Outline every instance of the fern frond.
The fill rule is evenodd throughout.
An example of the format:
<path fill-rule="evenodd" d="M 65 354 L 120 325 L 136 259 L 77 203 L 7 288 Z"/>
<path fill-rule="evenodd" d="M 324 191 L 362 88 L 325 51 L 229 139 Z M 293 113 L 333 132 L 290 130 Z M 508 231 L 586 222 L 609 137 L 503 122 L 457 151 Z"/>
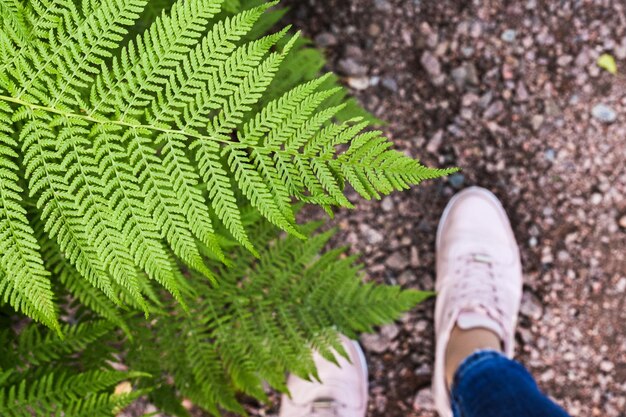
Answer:
<path fill-rule="evenodd" d="M 49 273 L 44 267 L 39 247 L 26 217 L 26 210 L 22 207 L 21 188 L 18 184 L 18 166 L 13 160 L 17 158 L 17 144 L 12 136 L 11 108 L 5 103 L 0 101 L 0 295 L 4 302 L 8 302 L 15 310 L 20 311 L 51 327 L 58 327 L 49 277 Z"/>
<path fill-rule="evenodd" d="M 82 351 L 88 345 L 94 342 L 112 330 L 112 323 L 102 320 L 84 324 L 72 325 L 65 325 L 61 326 L 62 339 L 57 333 L 46 332 L 43 336 L 38 326 L 28 326 L 24 331 L 19 334 L 18 341 L 15 351 L 19 354 L 24 355 L 20 359 L 22 364 L 35 365 L 35 366 L 55 361 L 65 356 Z"/>
<path fill-rule="evenodd" d="M 288 37 L 285 30 L 258 38 L 282 11 L 268 11 L 276 2 L 228 2 L 230 9 L 257 5 L 232 16 L 221 12 L 223 0 L 192 0 L 147 6 L 147 0 L 34 0 L 28 3 L 6 0 L 0 20 L 0 96 L 2 124 L 8 128 L 3 147 L 0 232 L 10 234 L 0 265 L 3 272 L 2 295 L 13 306 L 50 325 L 52 310 L 49 270 L 56 285 L 107 318 L 118 320 L 106 298 L 148 311 L 166 308 L 154 281 L 171 293 L 179 303 L 189 288 L 177 262 L 217 282 L 207 260 L 216 258 L 228 266 L 233 260 L 223 251 L 239 244 L 256 254 L 241 208 L 248 204 L 264 218 L 293 236 L 303 237 L 292 209 L 295 200 L 322 205 L 329 213 L 333 205 L 352 207 L 344 193 L 349 184 L 365 198 L 375 198 L 451 171 L 429 169 L 397 151 L 377 132 L 367 132 L 367 122 L 354 119 L 336 125 L 349 113 L 335 79 L 331 75 L 296 85 L 315 76 L 324 60 L 297 36 Z M 21 182 L 36 204 L 28 218 L 21 207 Z M 285 350 L 286 358 L 303 357 L 301 374 L 310 372 L 305 350 Z M 135 35 L 151 14 L 146 8 L 161 11 L 144 33 Z M 284 63 L 311 62 L 307 71 L 285 69 Z M 243 367 L 236 378 L 242 386 L 253 379 Z M 303 339 L 294 323 L 290 337 Z M 90 285 L 102 293 L 88 295 Z M 40 251 L 48 258 L 42 264 Z M 37 278 L 24 281 L 26 274 Z"/>
<path fill-rule="evenodd" d="M 121 372 L 96 370 L 78 374 L 60 373 L 51 373 L 43 376 L 33 381 L 22 380 L 19 384 L 8 387 L 0 391 L 0 412 L 3 416 L 12 417 L 29 417 L 33 415 L 60 415 L 66 406 L 71 409 L 82 408 L 81 404 L 90 401 L 91 397 L 126 379 L 132 379 L 147 376 L 138 372 Z"/>

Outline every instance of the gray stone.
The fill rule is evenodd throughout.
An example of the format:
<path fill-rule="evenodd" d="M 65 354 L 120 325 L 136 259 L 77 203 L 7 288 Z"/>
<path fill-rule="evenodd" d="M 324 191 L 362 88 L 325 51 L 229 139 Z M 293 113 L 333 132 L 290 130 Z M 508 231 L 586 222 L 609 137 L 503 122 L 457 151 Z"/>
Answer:
<path fill-rule="evenodd" d="M 364 224 L 360 226 L 361 232 L 364 236 L 367 242 L 374 245 L 382 242 L 384 239 L 383 235 L 374 229 Z"/>
<path fill-rule="evenodd" d="M 443 140 L 443 132 L 442 130 L 438 130 L 429 141 L 427 147 L 426 145 L 426 149 L 429 153 L 433 154 L 436 154 L 442 144 Z"/>
<path fill-rule="evenodd" d="M 396 81 L 392 78 L 388 77 L 384 77 L 382 80 L 382 85 L 389 90 L 393 92 L 397 92 L 398 90 L 398 85 Z"/>
<path fill-rule="evenodd" d="M 348 85 L 352 88 L 359 91 L 367 89 L 370 85 L 370 81 L 368 77 L 348 77 L 347 80 Z"/>
<path fill-rule="evenodd" d="M 508 43 L 513 43 L 516 39 L 517 35 L 517 31 L 516 31 L 512 29 L 506 29 L 501 35 L 501 40 Z"/>
<path fill-rule="evenodd" d="M 424 51 L 420 59 L 420 62 L 423 67 L 428 73 L 432 77 L 438 77 L 441 73 L 441 65 L 437 57 L 429 51 Z"/>
<path fill-rule="evenodd" d="M 332 33 L 324 32 L 319 34 L 315 37 L 315 43 L 321 47 L 324 47 L 333 46 L 337 44 L 337 39 Z"/>
<path fill-rule="evenodd" d="M 392 198 L 389 196 L 387 196 L 382 200 L 381 205 L 383 211 L 388 212 L 392 211 L 394 208 L 394 204 Z"/>
<path fill-rule="evenodd" d="M 430 411 L 434 410 L 435 406 L 433 394 L 431 388 L 427 387 L 419 391 L 416 395 L 413 402 L 413 409 L 417 411 L 419 410 L 426 411 Z"/>
<path fill-rule="evenodd" d="M 393 348 L 395 344 L 393 342 L 400 332 L 399 328 L 396 324 L 392 323 L 381 327 L 379 333 L 375 334 L 363 334 L 360 338 L 361 343 L 365 349 L 379 354 L 384 352 Z"/>
<path fill-rule="evenodd" d="M 500 100 L 493 102 L 485 111 L 483 115 L 484 119 L 491 119 L 495 118 L 501 114 L 504 110 L 504 103 Z"/>
<path fill-rule="evenodd" d="M 543 315 L 543 307 L 538 299 L 532 292 L 528 291 L 524 291 L 522 297 L 520 308 L 520 313 L 534 320 L 539 320 Z"/>
<path fill-rule="evenodd" d="M 612 108 L 607 105 L 601 103 L 594 106 L 591 111 L 592 116 L 601 122 L 609 124 L 614 122 L 617 118 L 617 113 Z"/>
<path fill-rule="evenodd" d="M 538 131 L 541 127 L 543 124 L 544 120 L 544 116 L 539 114 L 537 114 L 532 116 L 531 121 L 531 126 L 534 131 Z"/>
<path fill-rule="evenodd" d="M 385 261 L 385 265 L 395 271 L 400 271 L 404 270 L 408 266 L 409 262 L 400 252 L 395 252 L 389 256 Z"/>
<path fill-rule="evenodd" d="M 339 70 L 343 73 L 347 75 L 354 76 L 362 76 L 366 75 L 367 71 L 367 67 L 359 63 L 352 58 L 347 58 L 339 60 L 338 65 Z"/>
<path fill-rule="evenodd" d="M 459 189 L 463 186 L 464 182 L 465 179 L 463 174 L 457 172 L 449 176 L 448 179 L 449 184 L 454 188 Z"/>
<path fill-rule="evenodd" d="M 550 148 L 545 151 L 544 154 L 545 159 L 551 162 L 553 162 L 555 159 L 556 154 L 555 150 Z"/>

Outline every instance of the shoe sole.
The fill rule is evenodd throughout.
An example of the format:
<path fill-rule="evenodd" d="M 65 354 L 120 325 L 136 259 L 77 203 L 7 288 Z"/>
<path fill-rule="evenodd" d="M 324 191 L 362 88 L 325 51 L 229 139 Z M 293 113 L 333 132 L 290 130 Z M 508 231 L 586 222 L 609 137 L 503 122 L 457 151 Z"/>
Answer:
<path fill-rule="evenodd" d="M 364 352 L 363 351 L 360 345 L 357 341 L 353 340 L 351 340 L 354 346 L 358 356 L 359 361 L 361 365 L 361 369 L 363 370 L 363 374 L 364 380 L 365 380 L 367 385 L 369 385 L 368 376 L 368 368 L 367 363 Z"/>

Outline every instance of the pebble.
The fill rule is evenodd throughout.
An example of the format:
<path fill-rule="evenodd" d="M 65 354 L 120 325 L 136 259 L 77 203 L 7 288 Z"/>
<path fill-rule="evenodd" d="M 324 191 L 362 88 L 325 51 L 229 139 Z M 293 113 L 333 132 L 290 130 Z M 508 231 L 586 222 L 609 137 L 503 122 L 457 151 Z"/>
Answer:
<path fill-rule="evenodd" d="M 324 47 L 333 46 L 337 44 L 337 39 L 332 33 L 324 32 L 319 34 L 315 37 L 315 41 L 318 46 Z"/>
<path fill-rule="evenodd" d="M 543 308 L 540 302 L 536 296 L 532 292 L 528 291 L 523 291 L 522 298 L 520 308 L 520 313 L 534 320 L 538 320 L 542 317 L 543 313 Z"/>
<path fill-rule="evenodd" d="M 392 323 L 381 327 L 379 332 L 375 334 L 365 334 L 361 335 L 360 340 L 365 349 L 380 354 L 390 349 L 394 340 L 400 332 L 399 328 L 396 324 Z"/>
<path fill-rule="evenodd" d="M 367 89 L 370 85 L 370 81 L 368 77 L 348 77 L 347 80 L 348 85 L 353 89 L 361 91 Z"/>
<path fill-rule="evenodd" d="M 346 58 L 338 61 L 338 67 L 341 72 L 347 75 L 354 76 L 364 76 L 368 71 L 367 67 L 359 63 L 352 58 Z"/>
<path fill-rule="evenodd" d="M 441 129 L 437 131 L 429 141 L 426 147 L 427 152 L 431 153 L 432 154 L 436 154 L 439 150 L 440 146 L 442 145 L 443 139 L 443 129 L 442 131 Z"/>
<path fill-rule="evenodd" d="M 456 189 L 460 189 L 464 184 L 465 178 L 463 174 L 457 172 L 453 174 L 448 177 L 448 181 L 451 186 Z"/>
<path fill-rule="evenodd" d="M 396 81 L 392 78 L 388 77 L 384 77 L 382 80 L 382 85 L 389 90 L 393 92 L 397 92 L 398 90 L 398 85 Z"/>
<path fill-rule="evenodd" d="M 416 268 L 420 266 L 419 254 L 418 250 L 416 246 L 412 246 L 410 250 L 410 258 L 409 263 L 412 268 Z"/>
<path fill-rule="evenodd" d="M 492 119 L 496 117 L 502 113 L 504 109 L 504 103 L 500 100 L 493 102 L 485 111 L 483 115 L 484 119 Z"/>
<path fill-rule="evenodd" d="M 552 162 L 555 160 L 556 153 L 555 150 L 550 148 L 551 149 L 547 149 L 544 153 L 544 157 L 547 161 Z"/>
<path fill-rule="evenodd" d="M 400 252 L 393 252 L 385 261 L 385 265 L 393 270 L 398 271 L 402 271 L 408 266 L 409 262 Z"/>
<path fill-rule="evenodd" d="M 501 35 L 501 40 L 508 43 L 513 43 L 516 39 L 517 35 L 517 31 L 512 29 L 506 29 Z"/>
<path fill-rule="evenodd" d="M 532 116 L 531 121 L 531 126 L 534 131 L 538 131 L 541 127 L 543 124 L 544 120 L 544 116 L 539 114 L 537 114 Z"/>
<path fill-rule="evenodd" d="M 381 208 L 386 212 L 388 212 L 393 211 L 394 207 L 394 204 L 392 198 L 393 197 L 387 196 L 382 200 L 381 204 Z"/>
<path fill-rule="evenodd" d="M 605 360 L 600 363 L 600 369 L 604 372 L 609 373 L 613 371 L 615 367 L 615 366 L 612 362 Z"/>
<path fill-rule="evenodd" d="M 623 229 L 626 229 L 626 214 L 625 214 L 621 216 L 618 222 L 619 226 Z"/>
<path fill-rule="evenodd" d="M 557 60 L 557 64 L 562 67 L 568 66 L 574 59 L 571 55 L 561 55 Z"/>
<path fill-rule="evenodd" d="M 614 122 L 617 118 L 617 113 L 609 106 L 601 103 L 596 105 L 592 108 L 591 113 L 593 117 L 602 122 L 609 124 Z"/>
<path fill-rule="evenodd" d="M 441 65 L 437 57 L 429 51 L 424 51 L 420 59 L 420 62 L 423 67 L 428 73 L 432 77 L 438 77 L 441 73 Z"/>
<path fill-rule="evenodd" d="M 375 37 L 381 34 L 382 31 L 380 26 L 375 23 L 373 23 L 368 26 L 368 34 L 371 36 Z"/>
<path fill-rule="evenodd" d="M 382 242 L 384 239 L 383 235 L 374 229 L 365 224 L 363 224 L 360 228 L 363 235 L 368 243 L 374 245 Z"/>
<path fill-rule="evenodd" d="M 434 410 L 435 405 L 432 391 L 430 387 L 428 387 L 421 390 L 417 393 L 413 402 L 413 409 L 417 411 L 430 411 Z"/>

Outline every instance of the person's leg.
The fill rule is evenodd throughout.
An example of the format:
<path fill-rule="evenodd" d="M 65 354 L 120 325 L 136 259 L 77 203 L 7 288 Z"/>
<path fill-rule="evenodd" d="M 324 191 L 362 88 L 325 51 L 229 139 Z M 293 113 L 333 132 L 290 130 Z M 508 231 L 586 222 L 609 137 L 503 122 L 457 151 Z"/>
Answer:
<path fill-rule="evenodd" d="M 500 417 L 504 415 L 514 417 L 568 417 L 567 413 L 548 398 L 539 390 L 533 378 L 522 365 L 506 357 L 500 352 L 493 350 L 480 350 L 473 353 L 464 360 L 456 372 L 451 391 L 451 398 L 454 415 L 458 417 Z"/>
<path fill-rule="evenodd" d="M 342 336 L 342 345 L 350 358 L 350 362 L 337 354 L 337 364 L 330 362 L 322 357 L 319 353 L 314 353 L 314 360 L 316 364 L 320 382 L 304 380 L 293 375 L 289 376 L 287 383 L 290 395 L 282 395 L 279 417 L 365 417 L 367 406 L 367 390 L 368 382 L 367 367 L 363 353 L 357 342 Z"/>
<path fill-rule="evenodd" d="M 436 351 L 433 390 L 437 409 L 441 417 L 490 417 L 495 416 L 528 417 L 560 417 L 568 415 L 540 392 L 530 374 L 517 362 L 512 361 L 514 337 L 522 290 L 522 276 L 519 251 L 506 214 L 497 198 L 487 190 L 472 187 L 454 197 L 444 211 L 437 234 L 437 299 L 435 319 L 436 335 Z"/>

